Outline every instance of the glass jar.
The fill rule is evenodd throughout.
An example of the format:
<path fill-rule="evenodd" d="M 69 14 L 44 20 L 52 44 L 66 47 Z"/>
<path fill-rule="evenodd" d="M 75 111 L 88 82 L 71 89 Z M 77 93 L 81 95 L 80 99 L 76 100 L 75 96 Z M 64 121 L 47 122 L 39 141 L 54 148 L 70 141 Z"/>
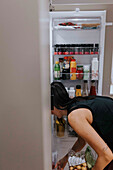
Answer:
<path fill-rule="evenodd" d="M 91 55 L 94 54 L 94 44 L 91 44 L 90 47 L 90 53 Z"/>
<path fill-rule="evenodd" d="M 83 78 L 83 67 L 84 66 L 80 65 L 78 66 L 77 67 L 77 79 L 82 80 Z"/>
<path fill-rule="evenodd" d="M 95 54 L 99 54 L 99 44 L 95 44 L 94 54 L 95 52 Z"/>
<path fill-rule="evenodd" d="M 85 44 L 85 54 L 88 55 L 90 54 L 89 48 L 89 44 Z"/>
<path fill-rule="evenodd" d="M 62 51 L 61 44 L 59 44 L 58 47 L 58 55 L 62 55 Z"/>
<path fill-rule="evenodd" d="M 78 44 L 75 44 L 75 55 L 78 55 L 79 53 L 78 48 Z"/>

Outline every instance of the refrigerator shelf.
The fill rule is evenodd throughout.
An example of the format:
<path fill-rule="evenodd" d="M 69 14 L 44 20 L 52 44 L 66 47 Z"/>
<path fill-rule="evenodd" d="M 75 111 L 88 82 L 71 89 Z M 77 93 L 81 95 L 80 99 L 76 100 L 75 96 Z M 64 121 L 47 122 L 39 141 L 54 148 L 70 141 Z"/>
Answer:
<path fill-rule="evenodd" d="M 57 82 L 72 82 L 83 81 L 88 80 L 86 81 L 91 81 L 94 79 L 83 79 L 79 80 L 81 79 L 71 80 L 69 79 L 65 80 L 61 79 L 59 80 L 55 80 L 55 79 L 52 81 Z M 94 80 L 94 81 L 98 82 L 98 80 Z"/>
<path fill-rule="evenodd" d="M 89 30 L 87 31 L 92 30 L 100 30 L 100 26 L 96 27 L 89 27 L 75 26 L 61 26 L 57 25 L 59 26 L 55 26 L 54 25 L 53 30 L 69 30 L 80 31 L 84 31 Z"/>
<path fill-rule="evenodd" d="M 80 56 L 80 57 L 84 56 L 87 57 L 85 56 L 90 57 L 88 56 L 94 57 L 98 57 L 100 55 L 98 54 L 71 54 L 59 55 L 61 54 L 57 55 L 53 54 L 55 57 L 59 57 L 59 56 L 63 57 L 68 56 Z"/>

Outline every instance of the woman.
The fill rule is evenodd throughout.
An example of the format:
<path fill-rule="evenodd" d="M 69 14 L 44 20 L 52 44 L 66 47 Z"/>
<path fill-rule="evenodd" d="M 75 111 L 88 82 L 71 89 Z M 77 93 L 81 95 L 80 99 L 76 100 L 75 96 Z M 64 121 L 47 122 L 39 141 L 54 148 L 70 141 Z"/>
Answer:
<path fill-rule="evenodd" d="M 78 139 L 76 143 L 73 145 L 72 149 L 76 152 L 80 151 L 84 146 L 85 146 L 86 142 L 93 148 L 98 155 L 98 157 L 95 166 L 91 169 L 94 170 L 113 170 L 113 117 L 113 99 L 112 99 L 108 97 L 95 96 L 83 97 L 76 97 L 72 99 L 69 98 L 69 96 L 62 83 L 58 82 L 53 82 L 51 85 L 52 99 L 53 107 L 52 114 L 56 115 L 59 119 L 60 118 L 65 115 L 69 116 L 68 117 L 68 121 L 70 125 L 78 135 Z M 58 161 L 56 167 L 59 167 L 59 169 L 63 170 L 68 160 L 68 154 L 66 154 L 62 159 Z"/>

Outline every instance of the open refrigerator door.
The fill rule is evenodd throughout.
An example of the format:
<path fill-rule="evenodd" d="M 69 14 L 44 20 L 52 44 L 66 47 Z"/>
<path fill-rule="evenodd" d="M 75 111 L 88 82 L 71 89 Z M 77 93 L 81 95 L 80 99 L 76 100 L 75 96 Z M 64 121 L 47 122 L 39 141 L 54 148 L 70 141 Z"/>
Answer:
<path fill-rule="evenodd" d="M 59 81 L 63 83 L 68 93 L 70 98 L 77 96 L 100 95 L 102 95 L 103 70 L 104 54 L 105 31 L 106 21 L 106 11 L 81 11 L 77 10 L 72 12 L 50 12 L 50 78 L 51 82 L 55 81 Z M 77 134 L 73 130 L 67 123 L 67 117 L 63 117 L 62 121 L 52 115 L 52 140 L 54 151 L 58 153 L 58 158 L 61 158 L 61 152 L 62 148 L 60 148 L 62 145 L 67 147 L 64 149 L 70 149 L 65 145 L 65 141 L 70 137 L 70 144 L 75 142 Z M 58 146 L 59 144 L 59 150 Z"/>

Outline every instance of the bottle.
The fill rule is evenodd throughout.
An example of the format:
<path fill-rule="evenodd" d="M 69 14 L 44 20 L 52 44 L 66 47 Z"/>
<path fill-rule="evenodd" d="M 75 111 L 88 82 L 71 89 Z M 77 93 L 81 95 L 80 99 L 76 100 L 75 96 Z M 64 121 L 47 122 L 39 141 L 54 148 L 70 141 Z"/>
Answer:
<path fill-rule="evenodd" d="M 98 59 L 97 58 L 93 58 L 92 61 L 92 80 L 98 80 Z"/>
<path fill-rule="evenodd" d="M 92 96 L 95 96 L 96 94 L 96 93 L 95 80 L 92 80 L 91 83 L 90 94 L 88 95 Z"/>
<path fill-rule="evenodd" d="M 63 72 L 62 77 L 63 80 L 67 80 L 70 79 L 70 69 L 69 64 L 68 57 L 64 57 L 63 70 L 62 74 Z"/>
<path fill-rule="evenodd" d="M 70 98 L 74 98 L 75 96 L 75 92 L 74 87 L 70 87 L 69 91 L 68 89 L 69 96 Z"/>
<path fill-rule="evenodd" d="M 65 88 L 68 94 L 69 91 L 68 88 L 69 87 L 65 87 Z"/>
<path fill-rule="evenodd" d="M 94 52 L 95 54 L 99 54 L 99 44 L 95 44 L 95 48 Z"/>
<path fill-rule="evenodd" d="M 60 79 L 62 79 L 63 66 L 63 58 L 59 58 L 60 71 Z"/>
<path fill-rule="evenodd" d="M 57 116 L 56 123 L 56 135 L 59 137 L 63 137 L 65 134 L 64 135 L 65 131 L 65 125 L 66 123 L 64 118 L 58 118 Z"/>
<path fill-rule="evenodd" d="M 76 85 L 76 97 L 81 96 L 81 85 Z"/>
<path fill-rule="evenodd" d="M 58 61 L 55 62 L 54 73 L 54 79 L 56 80 L 60 80 L 60 66 Z"/>
<path fill-rule="evenodd" d="M 82 80 L 83 78 L 83 65 L 78 65 L 77 68 L 77 79 Z"/>
<path fill-rule="evenodd" d="M 72 80 L 76 80 L 76 60 L 74 59 L 72 59 L 70 63 L 70 79 Z"/>
<path fill-rule="evenodd" d="M 88 81 L 86 80 L 84 80 L 83 93 L 82 95 L 83 97 L 88 96 Z"/>
<path fill-rule="evenodd" d="M 85 80 L 89 80 L 90 76 L 90 65 L 84 65 L 84 75 L 83 79 Z"/>

